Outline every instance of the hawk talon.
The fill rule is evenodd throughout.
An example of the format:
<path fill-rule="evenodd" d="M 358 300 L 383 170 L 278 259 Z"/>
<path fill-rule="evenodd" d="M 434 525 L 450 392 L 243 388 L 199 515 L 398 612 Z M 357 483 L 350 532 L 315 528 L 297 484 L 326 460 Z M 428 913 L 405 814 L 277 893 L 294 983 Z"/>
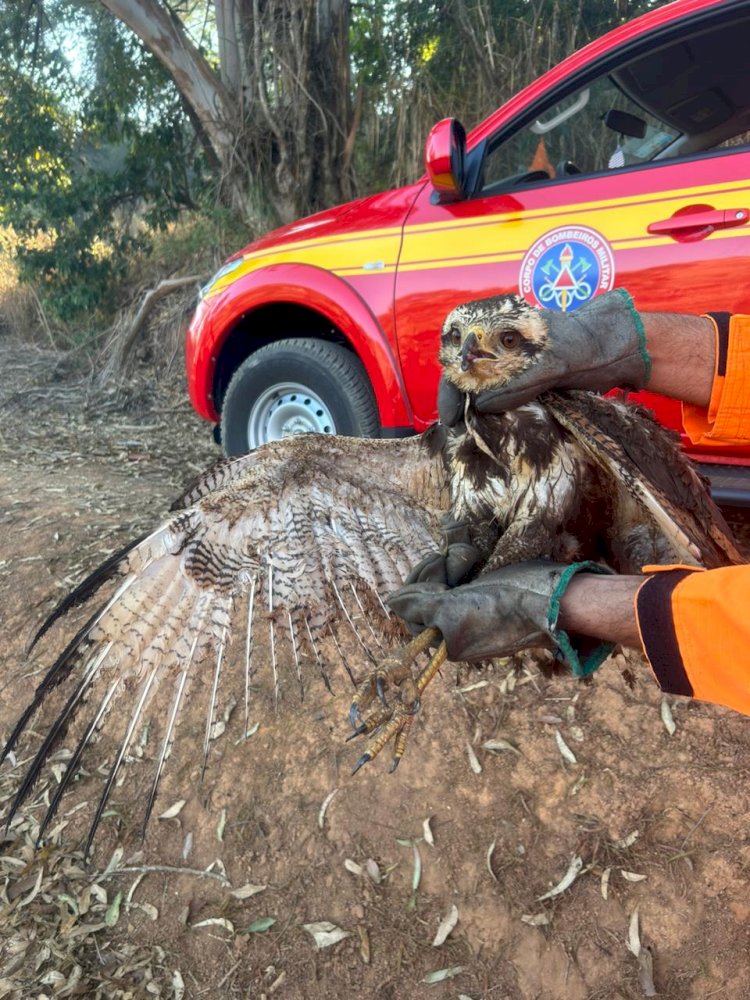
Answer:
<path fill-rule="evenodd" d="M 421 708 L 421 696 L 448 654 L 443 641 L 432 657 L 429 664 L 414 678 L 409 671 L 405 671 L 406 649 L 413 656 L 422 651 L 428 643 L 435 639 L 436 629 L 426 629 L 401 652 L 399 671 L 401 700 L 391 706 L 387 706 L 365 718 L 347 739 L 370 733 L 374 734 L 367 748 L 355 765 L 352 775 L 373 759 L 394 739 L 394 750 L 389 773 L 393 773 L 398 766 L 406 748 L 414 719 Z M 372 690 L 377 685 L 371 676 L 360 689 L 368 702 L 373 700 Z M 359 712 L 356 699 L 350 711 L 350 721 L 354 712 Z M 383 676 L 382 667 L 376 676 Z M 390 671 L 392 682 L 394 671 Z"/>
<path fill-rule="evenodd" d="M 367 731 L 367 726 L 364 721 L 354 728 L 351 734 L 345 738 L 345 742 L 348 742 L 361 735 L 365 734 Z"/>
<path fill-rule="evenodd" d="M 351 773 L 352 776 L 356 774 L 360 769 L 362 767 L 372 759 L 372 758 L 368 752 L 365 752 L 359 759 L 355 765 Z"/>
<path fill-rule="evenodd" d="M 353 729 L 363 722 L 361 708 L 367 709 L 377 696 L 384 708 L 388 708 L 388 703 L 385 697 L 385 689 L 388 683 L 399 684 L 401 677 L 394 675 L 395 667 L 386 668 L 385 661 L 371 673 L 359 687 L 354 696 L 349 712 L 349 722 Z"/>
<path fill-rule="evenodd" d="M 385 695 L 385 677 L 380 672 L 376 678 L 375 684 L 377 696 L 385 708 L 387 705 L 387 701 Z"/>
<path fill-rule="evenodd" d="M 393 715 L 393 710 L 390 706 L 386 708 L 374 713 L 363 720 L 345 740 L 347 742 L 361 735 L 365 735 L 373 732 L 381 726 L 389 722 Z"/>
<path fill-rule="evenodd" d="M 349 714 L 349 720 L 352 730 L 354 731 L 352 735 L 359 735 L 358 731 L 364 723 L 359 707 L 356 701 L 353 701 L 350 707 Z M 351 739 L 351 736 L 346 739 Z"/>

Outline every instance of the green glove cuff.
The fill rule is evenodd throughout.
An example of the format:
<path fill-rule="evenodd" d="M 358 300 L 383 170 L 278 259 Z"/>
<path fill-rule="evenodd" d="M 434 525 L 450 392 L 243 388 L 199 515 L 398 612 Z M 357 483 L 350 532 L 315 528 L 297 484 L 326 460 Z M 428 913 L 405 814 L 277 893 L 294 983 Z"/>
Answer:
<path fill-rule="evenodd" d="M 584 650 L 584 646 L 588 647 L 588 643 L 582 642 L 577 649 L 567 632 L 557 628 L 561 602 L 571 580 L 579 572 L 613 575 L 613 571 L 599 564 L 588 561 L 570 564 L 561 574 L 550 601 L 547 620 L 550 633 L 557 643 L 566 663 L 570 668 L 574 676 L 585 677 L 596 671 L 612 652 L 615 644 L 602 642 Z"/>
<path fill-rule="evenodd" d="M 652 361 L 649 353 L 647 349 L 645 329 L 640 315 L 629 292 L 623 288 L 619 288 L 614 291 L 621 296 L 625 303 L 631 315 L 632 320 L 637 333 L 639 350 L 644 367 L 644 386 L 647 386 L 650 380 L 652 365 Z"/>

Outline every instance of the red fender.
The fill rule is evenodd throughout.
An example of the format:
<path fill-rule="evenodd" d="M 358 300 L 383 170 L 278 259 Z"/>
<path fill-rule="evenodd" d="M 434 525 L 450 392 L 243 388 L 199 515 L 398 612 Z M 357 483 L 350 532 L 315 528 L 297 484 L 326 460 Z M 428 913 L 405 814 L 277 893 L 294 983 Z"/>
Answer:
<path fill-rule="evenodd" d="M 312 310 L 327 318 L 345 337 L 362 362 L 372 385 L 379 410 L 381 424 L 385 427 L 405 427 L 413 425 L 413 417 L 397 358 L 380 323 L 367 304 L 350 284 L 328 271 L 307 264 L 275 264 L 244 274 L 216 295 L 200 302 L 189 328 L 186 340 L 186 355 L 190 397 L 197 412 L 206 419 L 215 421 L 220 419 L 212 398 L 215 370 L 225 340 L 239 320 L 257 308 L 275 304 L 296 304 Z"/>

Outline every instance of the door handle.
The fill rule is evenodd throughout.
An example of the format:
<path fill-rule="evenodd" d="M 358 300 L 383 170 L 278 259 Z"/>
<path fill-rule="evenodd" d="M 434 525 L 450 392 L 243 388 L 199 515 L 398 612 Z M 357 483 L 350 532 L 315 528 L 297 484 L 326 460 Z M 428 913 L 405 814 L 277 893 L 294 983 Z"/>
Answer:
<path fill-rule="evenodd" d="M 693 239 L 700 239 L 719 229 L 729 228 L 746 224 L 750 216 L 750 212 L 744 208 L 739 209 L 715 210 L 707 206 L 695 206 L 681 209 L 670 218 L 654 222 L 648 225 L 647 230 L 650 234 L 673 234 L 684 239 L 690 234 Z"/>

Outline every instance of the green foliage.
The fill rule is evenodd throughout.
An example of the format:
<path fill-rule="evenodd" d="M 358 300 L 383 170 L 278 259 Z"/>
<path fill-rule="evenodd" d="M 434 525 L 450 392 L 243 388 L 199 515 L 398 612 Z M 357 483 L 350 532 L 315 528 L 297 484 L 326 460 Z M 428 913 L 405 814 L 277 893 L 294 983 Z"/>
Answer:
<path fill-rule="evenodd" d="M 125 272 L 129 252 L 147 249 L 153 230 L 164 227 L 205 188 L 201 153 L 174 87 L 158 63 L 134 41 L 133 36 L 100 7 L 61 1 L 31 4 L 39 17 L 22 19 L 16 13 L 0 12 L 0 142 L 5 154 L 0 160 L 0 224 L 12 226 L 19 238 L 17 261 L 20 278 L 35 283 L 47 311 L 66 322 L 85 312 L 115 307 L 117 284 Z"/>
<path fill-rule="evenodd" d="M 222 218 L 215 210 L 215 189 L 205 155 L 175 84 L 131 32 L 94 0 L 25 0 L 0 6 L 0 226 L 11 226 L 17 237 L 16 264 L 21 278 L 35 286 L 47 312 L 58 319 L 80 323 L 83 315 L 115 311 L 131 260 L 151 259 L 171 271 L 170 262 L 241 246 L 247 235 L 228 212 Z M 360 0 L 350 6 L 351 93 L 327 112 L 345 121 L 349 96 L 359 108 L 351 173 L 359 194 L 414 180 L 420 173 L 423 142 L 433 122 L 450 114 L 470 128 L 520 88 L 571 51 L 613 26 L 623 14 L 632 17 L 664 0 L 390 0 Z M 235 96 L 252 124 L 255 162 L 247 164 L 246 183 L 254 188 L 234 201 L 235 206 L 267 193 L 279 166 L 279 138 L 246 94 Z M 190 25 L 201 46 L 214 44 L 211 0 L 173 0 L 171 13 Z M 267 18 L 303 16 L 307 0 L 265 0 L 258 8 Z M 284 88 L 272 77 L 277 58 L 269 51 L 254 68 L 277 101 Z M 206 211 L 204 221 L 175 227 L 171 224 L 189 208 Z M 249 19 L 256 5 L 236 0 Z M 208 65 L 217 66 L 217 52 L 207 51 Z M 321 110 L 316 104 L 310 120 L 315 127 Z M 293 137 L 283 136 L 289 150 L 295 151 Z M 248 137 L 237 134 L 237 149 Z M 258 56 L 247 52 L 248 65 Z"/>

